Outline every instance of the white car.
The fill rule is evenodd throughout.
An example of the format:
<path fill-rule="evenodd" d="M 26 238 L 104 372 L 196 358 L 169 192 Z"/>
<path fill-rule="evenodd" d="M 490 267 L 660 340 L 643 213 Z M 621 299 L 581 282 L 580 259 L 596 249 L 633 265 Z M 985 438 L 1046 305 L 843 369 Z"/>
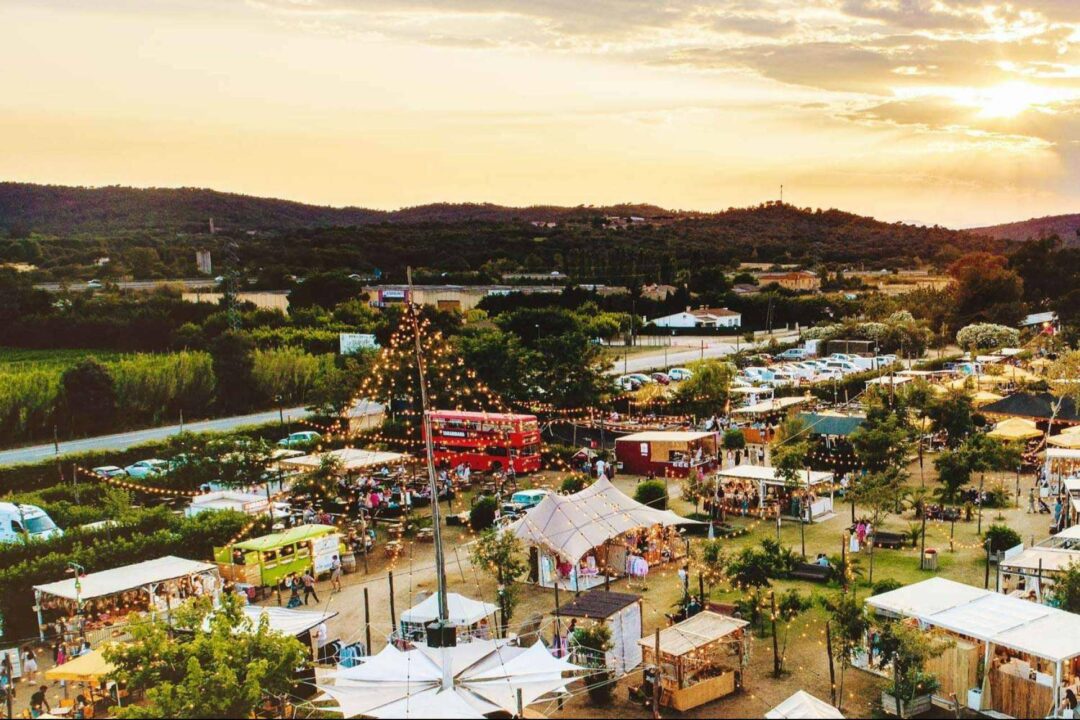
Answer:
<path fill-rule="evenodd" d="M 87 288 L 94 289 L 98 289 L 103 287 L 102 281 L 95 279 L 91 279 L 87 284 Z"/>
<path fill-rule="evenodd" d="M 149 477 L 156 477 L 165 474 L 169 468 L 168 461 L 157 459 L 140 460 L 128 466 L 124 469 L 129 476 L 135 479 L 145 479 Z"/>
<path fill-rule="evenodd" d="M 685 368 L 677 367 L 668 370 L 667 374 L 670 379 L 675 382 L 679 382 L 690 379 L 694 376 L 691 370 Z"/>
<path fill-rule="evenodd" d="M 126 476 L 128 474 L 124 469 L 117 466 L 108 466 L 99 466 L 91 469 L 92 472 L 98 475 L 110 478 Z"/>

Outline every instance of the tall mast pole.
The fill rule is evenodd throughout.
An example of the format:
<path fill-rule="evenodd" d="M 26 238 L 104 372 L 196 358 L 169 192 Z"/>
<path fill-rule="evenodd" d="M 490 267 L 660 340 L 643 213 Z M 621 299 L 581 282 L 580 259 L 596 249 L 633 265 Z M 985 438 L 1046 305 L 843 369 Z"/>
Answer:
<path fill-rule="evenodd" d="M 445 562 L 441 534 L 440 510 L 438 500 L 438 490 L 434 465 L 430 412 L 427 393 L 424 363 L 421 346 L 420 329 L 417 310 L 413 300 L 412 272 L 410 266 L 407 270 L 407 280 L 409 291 L 408 306 L 413 326 L 422 410 L 423 433 L 425 442 L 425 456 L 431 494 L 431 502 L 437 585 L 439 625 L 445 627 L 449 619 Z"/>

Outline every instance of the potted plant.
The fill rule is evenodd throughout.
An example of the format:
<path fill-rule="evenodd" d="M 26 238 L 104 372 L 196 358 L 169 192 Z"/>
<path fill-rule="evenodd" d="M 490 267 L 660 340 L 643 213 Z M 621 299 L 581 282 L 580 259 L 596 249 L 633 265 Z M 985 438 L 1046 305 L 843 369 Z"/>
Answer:
<path fill-rule="evenodd" d="M 892 666 L 892 682 L 882 691 L 881 700 L 883 710 L 888 714 L 904 717 L 914 716 L 930 710 L 931 696 L 940 687 L 937 678 L 924 670 L 925 661 L 940 654 L 953 642 L 942 638 L 929 635 L 901 621 L 892 621 L 881 628 L 880 645 L 882 655 Z"/>
<path fill-rule="evenodd" d="M 591 669 L 584 679 L 590 700 L 594 705 L 603 706 L 609 704 L 613 691 L 613 672 L 607 665 L 607 652 L 612 648 L 611 629 L 606 624 L 595 622 L 575 629 L 570 639 L 574 659 L 578 664 Z"/>
<path fill-rule="evenodd" d="M 990 558 L 991 563 L 1000 563 L 1005 557 L 1006 551 L 1023 543 L 1020 535 L 1014 530 L 1003 524 L 993 524 L 986 530 L 985 539 L 989 544 Z"/>

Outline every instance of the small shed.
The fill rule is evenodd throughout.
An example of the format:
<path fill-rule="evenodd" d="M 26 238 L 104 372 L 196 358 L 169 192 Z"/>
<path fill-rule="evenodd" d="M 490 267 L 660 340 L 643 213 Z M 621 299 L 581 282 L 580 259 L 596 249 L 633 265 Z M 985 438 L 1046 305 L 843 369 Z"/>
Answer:
<path fill-rule="evenodd" d="M 606 654 L 606 666 L 621 676 L 641 664 L 642 652 L 638 642 L 642 636 L 641 596 L 628 593 L 613 592 L 597 589 L 582 594 L 570 602 L 558 608 L 557 617 L 587 619 L 606 624 L 610 628 L 612 647 Z"/>
<path fill-rule="evenodd" d="M 748 622 L 709 611 L 703 611 L 681 622 L 659 631 L 658 637 L 645 637 L 637 643 L 643 648 L 643 661 L 646 665 L 659 666 L 660 704 L 683 712 L 733 693 L 743 686 L 744 674 L 749 658 L 749 638 L 745 632 Z"/>
<path fill-rule="evenodd" d="M 707 472 L 717 467 L 718 433 L 709 431 L 647 431 L 624 436 L 616 439 L 616 456 L 622 467 L 628 473 L 642 475 L 652 472 L 658 476 L 686 477 L 692 470 Z"/>
<path fill-rule="evenodd" d="M 796 720 L 836 719 L 843 720 L 844 716 L 837 708 L 803 690 L 799 690 L 764 715 L 767 720 L 783 720 L 787 719 Z"/>

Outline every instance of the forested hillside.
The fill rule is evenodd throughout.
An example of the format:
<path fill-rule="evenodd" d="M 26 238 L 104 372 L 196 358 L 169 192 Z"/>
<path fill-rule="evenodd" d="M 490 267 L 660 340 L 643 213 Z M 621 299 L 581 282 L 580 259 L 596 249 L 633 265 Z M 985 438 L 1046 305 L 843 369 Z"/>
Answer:
<path fill-rule="evenodd" d="M 1000 239 L 1019 241 L 1055 236 L 1059 237 L 1067 246 L 1080 247 L 1080 213 L 1064 215 L 1048 216 L 1017 222 L 979 228 L 972 230 L 972 232 Z"/>

